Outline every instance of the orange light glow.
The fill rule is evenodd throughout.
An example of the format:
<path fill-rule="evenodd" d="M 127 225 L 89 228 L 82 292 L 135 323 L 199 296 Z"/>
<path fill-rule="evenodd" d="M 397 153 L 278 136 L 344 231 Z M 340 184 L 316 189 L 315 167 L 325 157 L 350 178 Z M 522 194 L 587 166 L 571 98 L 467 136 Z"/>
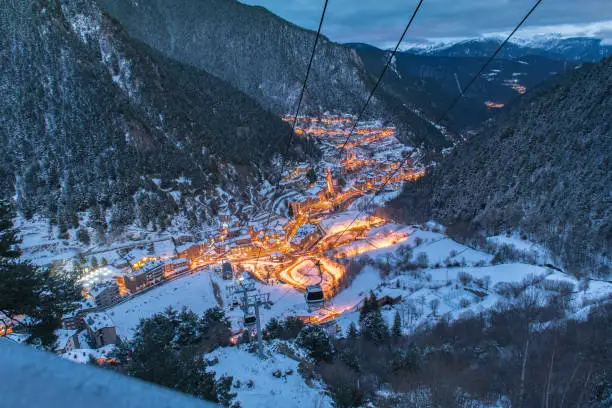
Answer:
<path fill-rule="evenodd" d="M 381 249 L 388 248 L 404 241 L 408 238 L 407 234 L 396 232 L 395 232 L 382 236 L 365 239 L 359 242 L 355 242 L 347 248 L 341 248 L 338 256 L 347 257 L 353 257 L 362 254 Z"/>
<path fill-rule="evenodd" d="M 502 103 L 496 103 L 491 101 L 487 101 L 486 100 L 485 105 L 489 110 L 492 109 L 499 109 L 504 107 L 505 105 Z"/>
<path fill-rule="evenodd" d="M 131 265 L 134 270 L 136 270 L 142 268 L 147 262 L 152 261 L 160 259 L 156 257 L 150 257 L 146 256 L 148 257 L 143 257 L 143 258 L 139 260 L 135 263 Z"/>

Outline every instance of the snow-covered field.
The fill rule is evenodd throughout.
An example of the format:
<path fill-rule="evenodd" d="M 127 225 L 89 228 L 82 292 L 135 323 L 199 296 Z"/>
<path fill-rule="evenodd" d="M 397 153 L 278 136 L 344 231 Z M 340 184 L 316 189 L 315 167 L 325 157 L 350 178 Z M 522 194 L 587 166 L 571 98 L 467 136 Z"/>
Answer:
<path fill-rule="evenodd" d="M 194 274 L 183 277 L 153 289 L 107 310 L 109 314 L 117 326 L 118 335 L 124 337 L 131 337 L 132 331 L 138 324 L 140 319 L 147 318 L 170 307 L 180 310 L 183 306 L 200 314 L 210 308 L 220 306 L 214 294 L 213 282 L 219 285 L 220 293 L 226 312 L 236 329 L 242 325 L 243 313 L 237 308 L 231 311 L 228 307 L 231 299 L 228 295 L 227 288 L 232 285 L 232 281 L 226 281 L 220 278 L 218 274 L 211 269 L 206 269 Z M 272 305 L 268 308 L 261 308 L 262 324 L 265 324 L 273 317 L 282 317 L 292 315 L 304 315 L 308 314 L 304 300 L 303 294 L 287 284 L 262 285 L 256 281 L 256 288 L 260 293 L 269 294 Z"/>
<path fill-rule="evenodd" d="M 307 385 L 302 377 L 298 372 L 298 361 L 276 351 L 274 344 L 265 348 L 266 357 L 262 360 L 255 354 L 248 352 L 244 347 L 220 348 L 211 353 L 206 355 L 207 360 L 218 359 L 218 363 L 209 369 L 215 371 L 217 378 L 223 375 L 234 376 L 234 387 L 231 391 L 237 393 L 236 399 L 243 407 L 256 408 L 281 407 L 332 407 L 331 397 L 325 395 L 323 387 L 319 384 Z M 273 373 L 280 370 L 280 378 L 275 377 Z M 241 385 L 237 388 L 236 383 Z"/>
<path fill-rule="evenodd" d="M 211 274 L 203 272 L 184 277 L 151 290 L 132 299 L 107 310 L 109 314 L 117 326 L 117 332 L 120 337 L 131 337 L 131 330 L 135 328 L 141 319 L 149 317 L 170 307 L 180 310 L 184 306 L 198 313 L 202 312 L 209 308 L 217 306 L 211 282 Z"/>
<path fill-rule="evenodd" d="M 269 296 L 270 304 L 260 309 L 262 328 L 273 318 L 283 319 L 289 316 L 338 317 L 329 324 L 336 325 L 341 336 L 352 323 L 358 324 L 359 308 L 365 296 L 372 292 L 380 299 L 391 300 L 383 308 L 383 316 L 391 326 L 396 313 L 400 314 L 403 332 L 407 334 L 442 319 L 454 320 L 471 313 L 483 312 L 501 302 L 515 301 L 508 293 L 514 284 L 534 296 L 547 296 L 547 291 L 558 282 L 570 283 L 573 287 L 570 297 L 569 318 L 584 319 L 592 304 L 604 299 L 609 301 L 612 294 L 612 283 L 600 281 L 583 281 L 544 266 L 551 258 L 545 249 L 516 235 L 500 235 L 487 238 L 491 245 L 508 246 L 534 260 L 538 265 L 516 262 L 493 265 L 494 255 L 458 243 L 445 235 L 443 226 L 430 222 L 420 226 L 398 225 L 367 214 L 362 208 L 379 205 L 396 196 L 401 189 L 376 195 L 366 194 L 349 203 L 348 209 L 324 216 L 316 229 L 325 233 L 323 243 L 334 243 L 326 254 L 327 262 L 349 260 L 362 266 L 360 272 L 319 311 L 309 312 L 302 292 L 289 285 L 273 280 L 268 285 L 256 280 L 253 284 L 257 293 Z M 145 257 L 172 258 L 178 252 L 171 237 L 181 235 L 181 229 L 175 225 L 162 234 L 131 226 L 111 244 L 102 246 L 85 245 L 77 240 L 77 230 L 69 230 L 62 240 L 57 237 L 59 231 L 41 219 L 25 220 L 18 218 L 17 225 L 23 236 L 23 258 L 39 265 L 82 256 L 88 265 L 104 261 L 101 268 L 91 267 L 82 281 L 87 286 L 113 279 L 124 265 Z M 211 368 L 217 376 L 228 375 L 235 377 L 233 391 L 243 407 L 330 407 L 332 403 L 321 384 L 307 384 L 298 371 L 298 360 L 290 353 L 280 351 L 288 344 L 274 342 L 265 345 L 266 358 L 260 359 L 244 346 L 221 348 L 206 355 L 207 360 L 219 360 Z M 212 267 L 166 282 L 130 298 L 106 311 L 116 325 L 118 336 L 130 339 L 141 319 L 148 318 L 170 307 L 179 310 L 185 307 L 199 314 L 213 307 L 222 307 L 235 330 L 243 327 L 243 310 L 233 306 L 230 290 L 234 282 L 225 280 Z M 328 186 L 321 177 L 316 183 L 299 187 L 305 178 L 303 174 L 288 184 L 286 190 L 274 195 L 272 185 L 265 183 L 262 187 L 263 207 L 275 213 L 270 230 L 282 231 L 288 215 L 288 204 L 314 197 Z M 400 161 L 404 153 L 419 154 L 390 137 L 356 148 L 358 156 L 368 158 L 371 149 L 375 159 L 384 164 Z M 312 261 L 315 255 L 310 254 L 297 264 L 292 282 L 305 285 L 319 282 L 318 269 Z M 91 358 L 107 357 L 113 345 L 97 350 L 79 349 L 63 354 L 64 358 L 85 364 Z M 337 144 L 327 141 L 320 168 L 336 167 Z M 260 231 L 271 218 L 266 211 L 252 215 L 249 225 Z M 373 176 L 371 169 L 365 168 L 357 175 L 344 181 L 351 185 L 361 178 Z M 217 187 L 224 214 L 231 194 Z M 87 214 L 80 214 L 81 224 L 93 238 L 95 232 L 87 226 Z M 329 274 L 324 274 L 323 284 L 327 289 L 335 283 Z M 314 225 L 305 224 L 309 229 L 303 238 L 314 231 Z M 240 237 L 249 238 L 239 225 Z M 233 215 L 223 223 L 232 224 L 235 219 Z M 200 239 L 209 235 L 202 229 Z M 259 266 L 275 266 L 262 261 Z M 338 236 L 349 229 L 343 240 Z M 85 339 L 80 347 L 87 347 Z"/>
<path fill-rule="evenodd" d="M 526 279 L 541 276 L 550 281 L 561 280 L 572 283 L 578 289 L 580 282 L 573 277 L 542 266 L 521 263 L 491 264 L 492 256 L 453 241 L 442 233 L 413 227 L 397 226 L 386 226 L 372 232 L 372 238 L 378 233 L 400 232 L 404 238 L 386 248 L 372 249 L 366 254 L 371 260 L 356 277 L 349 287 L 342 290 L 326 304 L 326 308 L 345 311 L 337 320 L 338 325 L 344 329 L 358 318 L 357 308 L 365 296 L 372 290 L 379 298 L 384 296 L 401 297 L 402 301 L 393 307 L 405 316 L 404 328 L 408 332 L 420 325 L 430 323 L 443 316 L 454 319 L 468 312 L 484 311 L 504 299 L 496 291 L 497 285 L 504 283 L 519 283 Z M 198 313 L 215 306 L 223 306 L 236 329 L 242 326 L 242 312 L 239 308 L 229 309 L 231 299 L 228 295 L 228 288 L 233 282 L 223 280 L 211 268 L 199 272 L 162 285 L 112 308 L 107 311 L 118 326 L 118 335 L 129 337 L 141 318 L 146 318 L 171 306 L 177 309 L 186 307 Z M 277 282 L 267 285 L 255 281 L 256 290 L 270 296 L 271 307 L 261 309 L 263 326 L 273 317 L 300 316 L 309 315 L 302 293 L 287 284 Z M 413 259 L 425 253 L 428 261 L 428 267 L 415 271 L 399 271 L 395 266 L 401 258 L 397 252 L 406 246 L 412 247 Z M 586 291 L 575 293 L 576 304 L 609 296 L 612 292 L 612 285 L 606 282 L 591 281 Z M 391 263 L 392 273 L 383 278 L 376 262 Z M 223 304 L 219 305 L 213 290 L 213 283 L 218 285 Z M 354 242 L 338 249 L 340 253 L 360 243 Z M 461 275 L 468 275 L 470 281 L 467 285 L 461 282 Z M 449 262 L 458 262 L 460 266 L 446 267 Z M 395 311 L 388 311 L 387 316 L 391 320 Z M 351 256 L 357 260 L 363 254 Z"/>
<path fill-rule="evenodd" d="M 526 284 L 535 296 L 546 296 L 545 282 L 563 281 L 573 284 L 568 318 L 585 319 L 592 304 L 609 299 L 612 294 L 612 283 L 600 281 L 579 282 L 576 278 L 545 266 L 522 263 L 492 264 L 493 256 L 454 241 L 444 234 L 444 228 L 438 225 L 408 226 L 389 223 L 373 228 L 362 238 L 330 251 L 327 255 L 364 261 L 364 267 L 347 287 L 339 291 L 319 312 L 308 312 L 302 293 L 289 285 L 276 281 L 267 285 L 257 280 L 254 284 L 258 293 L 269 294 L 271 305 L 260 309 L 263 327 L 273 318 L 283 319 L 288 316 L 324 315 L 342 312 L 334 321 L 341 336 L 352 323 L 358 325 L 360 303 L 372 291 L 379 298 L 400 299 L 397 303 L 383 307 L 383 316 L 391 326 L 396 312 L 400 314 L 403 332 L 407 334 L 443 318 L 454 320 L 469 314 L 485 311 L 501 302 L 513 302 L 499 290 L 506 284 Z M 219 361 L 210 367 L 218 376 L 229 375 L 235 377 L 232 392 L 238 393 L 236 399 L 245 407 L 332 407 L 332 402 L 321 384 L 307 384 L 298 371 L 298 360 L 289 353 L 279 352 L 279 343 L 265 345 L 266 358 L 262 359 L 243 346 L 222 348 L 206 355 L 207 360 Z M 209 268 L 160 285 L 105 311 L 116 324 L 118 336 L 130 339 L 138 322 L 170 307 L 178 309 L 185 307 L 199 314 L 212 307 L 222 307 L 232 323 L 233 330 L 243 326 L 243 311 L 239 308 L 230 308 L 232 299 L 228 291 L 233 282 L 222 279 L 216 270 Z M 75 255 L 78 247 L 53 240 L 39 223 L 24 224 L 24 249 L 30 260 L 40 263 Z M 137 257 L 151 255 L 160 257 L 173 255 L 174 248 L 170 241 L 161 240 L 142 247 L 128 248 L 127 253 Z M 539 259 L 549 259 L 541 248 L 517 237 L 498 236 L 489 238 L 490 242 L 512 246 L 518 251 L 538 254 Z M 84 364 L 91 358 L 107 357 L 113 345 L 98 350 L 78 349 L 62 355 L 66 359 Z M 328 233 L 345 228 L 357 213 L 349 211 L 330 219 L 326 225 Z M 118 271 L 109 266 L 85 277 L 92 282 L 108 280 Z M 119 248 L 127 244 L 121 243 L 96 253 L 111 262 L 120 261 Z M 424 262 L 419 268 L 404 270 L 402 265 L 406 260 L 406 251 L 411 253 L 410 260 Z M 390 268 L 390 273 L 383 273 L 384 265 Z M 40 239 L 47 234 L 47 241 Z"/>

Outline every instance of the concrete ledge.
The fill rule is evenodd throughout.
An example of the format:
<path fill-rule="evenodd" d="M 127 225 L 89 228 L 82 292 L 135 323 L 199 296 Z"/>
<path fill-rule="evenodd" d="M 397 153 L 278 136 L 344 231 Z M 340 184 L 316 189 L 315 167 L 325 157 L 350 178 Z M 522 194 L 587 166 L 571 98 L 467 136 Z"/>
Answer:
<path fill-rule="evenodd" d="M 49 353 L 42 352 L 27 346 L 17 344 L 9 340 L 0 338 L 0 405 L 9 408 L 32 408 L 36 407 L 55 408 L 202 408 L 218 406 L 213 403 L 196 399 L 189 396 L 107 370 L 90 366 L 73 363 Z"/>

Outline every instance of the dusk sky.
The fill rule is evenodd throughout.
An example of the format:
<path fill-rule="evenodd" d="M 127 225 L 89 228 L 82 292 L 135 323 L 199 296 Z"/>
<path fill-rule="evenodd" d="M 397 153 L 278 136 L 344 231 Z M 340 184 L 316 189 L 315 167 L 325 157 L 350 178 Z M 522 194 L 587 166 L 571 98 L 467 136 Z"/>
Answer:
<path fill-rule="evenodd" d="M 536 0 L 425 0 L 405 40 L 406 45 L 431 41 L 436 42 L 475 37 L 492 34 L 507 35 L 534 4 Z M 386 49 L 394 45 L 418 2 L 417 0 L 330 0 L 322 33 L 337 42 L 366 42 Z M 532 37 L 539 34 L 559 33 L 563 36 L 591 36 L 604 38 L 607 43 L 612 43 L 612 0 L 544 0 L 517 34 L 518 38 Z M 276 14 L 302 27 L 316 29 L 324 1 L 320 0 L 240 0 L 247 4 L 264 6 Z"/>

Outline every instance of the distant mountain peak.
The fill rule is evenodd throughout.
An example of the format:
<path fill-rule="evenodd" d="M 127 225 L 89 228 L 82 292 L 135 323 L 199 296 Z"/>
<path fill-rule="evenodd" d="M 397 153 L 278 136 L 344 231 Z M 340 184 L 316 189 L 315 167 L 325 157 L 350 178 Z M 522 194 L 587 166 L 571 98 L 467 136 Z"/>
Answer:
<path fill-rule="evenodd" d="M 612 45 L 605 44 L 602 39 L 593 37 L 567 37 L 557 33 L 544 34 L 529 38 L 521 37 L 513 38 L 504 48 L 501 53 L 500 58 L 519 58 L 528 55 L 538 55 L 553 59 L 583 62 L 595 62 L 612 54 Z M 431 44 L 409 44 L 401 49 L 405 52 L 420 55 L 429 55 L 459 57 L 481 57 L 490 56 L 506 37 L 495 35 L 474 38 L 435 42 Z"/>

